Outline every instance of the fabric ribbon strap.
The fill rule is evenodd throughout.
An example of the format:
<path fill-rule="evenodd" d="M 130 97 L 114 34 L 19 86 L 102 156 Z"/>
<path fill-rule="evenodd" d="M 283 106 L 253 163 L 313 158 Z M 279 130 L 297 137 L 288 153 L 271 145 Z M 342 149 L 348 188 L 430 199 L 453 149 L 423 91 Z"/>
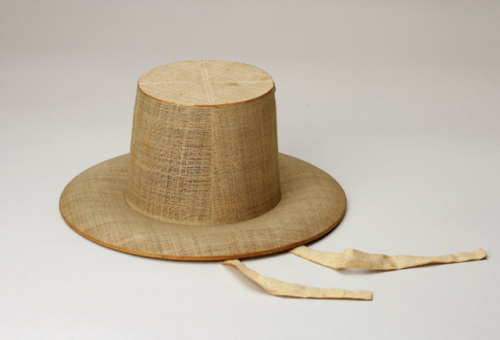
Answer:
<path fill-rule="evenodd" d="M 465 252 L 448 255 L 434 256 L 412 256 L 408 255 L 390 256 L 379 254 L 371 254 L 352 249 L 347 249 L 342 253 L 335 253 L 314 251 L 305 246 L 301 246 L 294 249 L 290 250 L 291 253 L 315 263 L 334 269 L 342 269 L 346 268 L 376 270 L 393 270 L 409 268 L 421 266 L 429 264 L 442 264 L 463 262 L 481 260 L 487 257 L 486 253 L 481 249 L 469 253 Z M 372 292 L 361 290 L 345 290 L 333 288 L 319 288 L 284 282 L 275 279 L 262 276 L 248 268 L 237 259 L 221 261 L 222 264 L 236 267 L 246 276 L 259 285 L 271 295 L 285 297 L 328 299 L 351 299 L 372 301 Z"/>
<path fill-rule="evenodd" d="M 248 268 L 237 259 L 220 262 L 223 264 L 236 267 L 247 277 L 259 285 L 271 295 L 286 297 L 306 298 L 327 299 L 348 299 L 365 300 L 372 301 L 372 292 L 360 290 L 345 290 L 333 288 L 319 288 L 284 282 L 272 278 L 264 277 L 252 270 Z"/>
<path fill-rule="evenodd" d="M 481 249 L 471 252 L 463 252 L 449 255 L 433 256 L 412 256 L 408 255 L 390 256 L 379 254 L 371 254 L 353 249 L 347 249 L 342 253 L 319 252 L 311 249 L 305 246 L 301 246 L 291 250 L 290 253 L 326 267 L 334 269 L 342 269 L 347 268 L 358 269 L 381 270 L 395 270 L 416 267 L 431 264 L 442 264 L 455 263 L 479 260 L 486 258 L 486 253 Z"/>

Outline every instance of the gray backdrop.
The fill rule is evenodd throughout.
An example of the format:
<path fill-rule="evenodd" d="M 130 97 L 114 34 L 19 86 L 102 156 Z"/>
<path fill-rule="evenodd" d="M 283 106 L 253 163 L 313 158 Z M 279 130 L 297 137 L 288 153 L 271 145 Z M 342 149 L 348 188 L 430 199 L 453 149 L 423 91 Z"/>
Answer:
<path fill-rule="evenodd" d="M 498 334 L 499 300 L 498 277 L 500 136 L 500 1 L 58 1 L 1 1 L 0 5 L 0 338 L 4 339 L 449 339 L 494 339 Z M 344 220 L 331 234 L 310 246 L 316 250 L 340 252 L 347 248 L 386 254 L 439 255 L 483 248 L 490 257 L 484 261 L 389 272 L 333 271 L 286 253 L 244 261 L 249 268 L 280 280 L 314 286 L 373 290 L 374 301 L 306 300 L 272 297 L 232 268 L 215 263 L 185 263 L 142 258 L 107 249 L 80 237 L 65 224 L 58 211 L 58 198 L 65 185 L 81 171 L 104 160 L 128 152 L 137 79 L 151 68 L 177 60 L 216 59 L 245 62 L 264 69 L 276 82 L 280 151 L 303 159 L 329 172 L 346 189 L 349 207 Z"/>

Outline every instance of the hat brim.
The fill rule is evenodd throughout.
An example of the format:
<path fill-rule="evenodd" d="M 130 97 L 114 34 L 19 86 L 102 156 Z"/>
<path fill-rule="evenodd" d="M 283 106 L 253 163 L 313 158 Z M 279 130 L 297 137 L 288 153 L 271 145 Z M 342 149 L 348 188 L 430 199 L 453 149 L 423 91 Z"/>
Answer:
<path fill-rule="evenodd" d="M 60 207 L 63 218 L 71 228 L 86 238 L 106 247 L 132 254 L 149 257 L 176 260 L 206 261 L 253 257 L 270 254 L 290 249 L 310 242 L 323 236 L 332 230 L 343 218 L 346 208 L 346 198 L 343 189 L 330 175 L 306 162 L 284 154 L 279 155 L 282 198 L 275 208 L 263 215 L 247 221 L 231 224 L 211 226 L 192 226 L 161 221 L 147 217 L 130 208 L 125 199 L 125 192 L 127 184 L 128 169 L 130 162 L 129 153 L 106 161 L 92 167 L 75 177 L 65 188 L 60 198 Z"/>

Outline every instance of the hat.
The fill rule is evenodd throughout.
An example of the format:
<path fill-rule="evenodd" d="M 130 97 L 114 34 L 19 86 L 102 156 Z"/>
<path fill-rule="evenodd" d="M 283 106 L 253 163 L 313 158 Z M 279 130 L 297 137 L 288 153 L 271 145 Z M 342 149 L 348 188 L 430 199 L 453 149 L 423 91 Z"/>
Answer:
<path fill-rule="evenodd" d="M 327 234 L 339 223 L 345 213 L 346 201 L 343 189 L 331 176 L 307 162 L 278 152 L 275 88 L 272 78 L 261 69 L 241 63 L 221 61 L 186 61 L 161 66 L 149 71 L 139 79 L 135 104 L 130 153 L 107 160 L 86 170 L 74 178 L 65 188 L 60 199 L 61 213 L 68 225 L 81 235 L 101 245 L 130 254 L 174 260 L 220 260 L 260 256 L 290 249 L 310 242 Z"/>

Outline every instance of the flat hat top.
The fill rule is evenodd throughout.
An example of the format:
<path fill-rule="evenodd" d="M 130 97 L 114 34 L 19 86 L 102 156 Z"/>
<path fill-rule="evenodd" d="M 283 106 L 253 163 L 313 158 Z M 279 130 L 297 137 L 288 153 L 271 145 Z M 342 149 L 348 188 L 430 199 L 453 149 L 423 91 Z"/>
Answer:
<path fill-rule="evenodd" d="M 160 101 L 185 106 L 216 106 L 236 104 L 248 101 L 262 96 L 274 89 L 274 83 L 271 77 L 264 71 L 256 67 L 238 62 L 218 61 L 185 61 L 165 65 L 152 69 L 139 79 L 138 87 L 146 96 Z"/>

